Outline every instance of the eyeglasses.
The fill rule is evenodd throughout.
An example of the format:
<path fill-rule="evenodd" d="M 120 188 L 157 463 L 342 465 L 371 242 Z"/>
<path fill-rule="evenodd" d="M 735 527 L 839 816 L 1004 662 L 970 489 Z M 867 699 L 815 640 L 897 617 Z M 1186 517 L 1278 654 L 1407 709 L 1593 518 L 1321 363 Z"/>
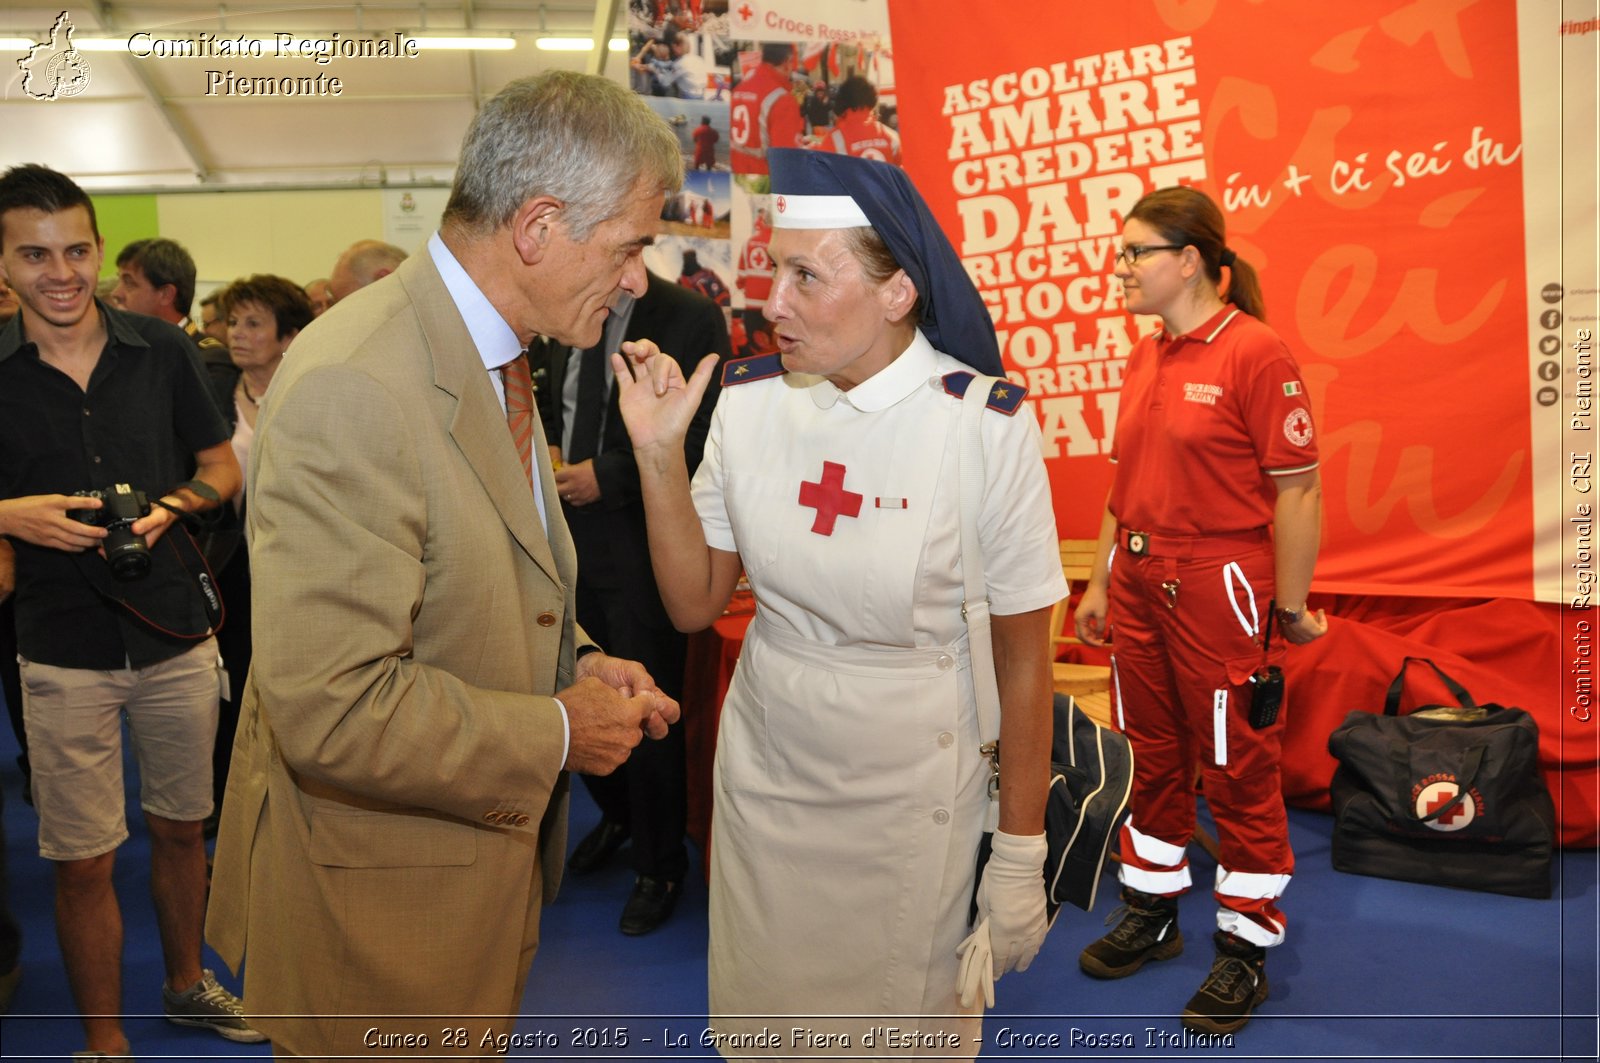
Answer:
<path fill-rule="evenodd" d="M 1130 244 L 1119 249 L 1114 257 L 1113 262 L 1124 261 L 1131 267 L 1148 254 L 1157 251 L 1180 251 L 1184 250 L 1184 245 L 1146 245 Z"/>

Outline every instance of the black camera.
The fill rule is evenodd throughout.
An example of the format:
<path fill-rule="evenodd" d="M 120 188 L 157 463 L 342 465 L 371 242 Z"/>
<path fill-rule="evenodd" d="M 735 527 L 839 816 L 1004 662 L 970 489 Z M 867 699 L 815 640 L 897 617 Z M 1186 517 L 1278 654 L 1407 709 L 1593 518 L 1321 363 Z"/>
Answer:
<path fill-rule="evenodd" d="M 101 509 L 71 510 L 69 515 L 83 523 L 105 527 L 108 533 L 103 543 L 105 556 L 114 576 L 119 580 L 130 581 L 144 577 L 151 568 L 151 556 L 145 537 L 131 532 L 131 525 L 151 511 L 146 495 L 125 484 L 116 484 L 104 489 L 74 492 L 77 496 L 97 498 L 103 503 Z"/>

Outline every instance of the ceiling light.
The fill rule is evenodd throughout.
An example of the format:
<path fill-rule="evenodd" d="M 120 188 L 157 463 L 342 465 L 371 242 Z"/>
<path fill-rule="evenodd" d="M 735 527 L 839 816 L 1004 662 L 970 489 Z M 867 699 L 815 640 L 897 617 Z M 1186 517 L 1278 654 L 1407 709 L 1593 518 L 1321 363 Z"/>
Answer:
<path fill-rule="evenodd" d="M 518 44 L 512 36 L 408 36 L 419 49 L 448 50 L 514 50 Z M 115 38 L 73 35 L 73 45 L 75 49 L 87 52 L 126 52 L 130 43 L 126 37 Z M 38 45 L 38 41 L 20 37 L 0 37 L 0 51 L 25 51 Z M 252 38 L 242 37 L 228 39 L 230 43 L 236 40 L 249 40 L 268 52 L 276 47 L 277 41 L 272 38 Z M 587 41 L 575 41 L 587 50 Z"/>
<path fill-rule="evenodd" d="M 436 36 L 411 36 L 420 49 L 457 50 L 512 50 L 517 46 L 513 37 L 458 37 Z"/>
<path fill-rule="evenodd" d="M 73 49 L 89 52 L 117 52 L 126 51 L 128 47 L 128 37 L 111 38 L 103 37 L 80 36 L 75 34 L 72 39 Z"/>
<path fill-rule="evenodd" d="M 593 50 L 593 39 L 588 37 L 538 37 L 535 42 L 537 48 L 541 50 L 558 51 L 589 52 Z M 615 37 L 609 40 L 608 49 L 612 52 L 625 52 L 629 50 L 628 39 Z"/>

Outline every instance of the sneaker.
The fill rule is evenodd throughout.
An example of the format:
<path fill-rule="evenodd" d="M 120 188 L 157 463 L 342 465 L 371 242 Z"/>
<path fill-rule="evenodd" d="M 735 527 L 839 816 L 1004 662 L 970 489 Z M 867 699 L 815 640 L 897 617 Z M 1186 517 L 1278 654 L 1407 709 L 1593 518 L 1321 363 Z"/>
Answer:
<path fill-rule="evenodd" d="M 176 1024 L 211 1029 L 228 1040 L 243 1043 L 258 1043 L 267 1040 L 266 1036 L 249 1025 L 245 1019 L 242 1001 L 218 983 L 212 970 L 206 968 L 200 981 L 184 992 L 178 994 L 163 984 L 163 1001 L 166 1019 Z"/>
<path fill-rule="evenodd" d="M 1184 947 L 1177 921 L 1177 897 L 1159 897 L 1124 887 L 1122 895 L 1125 905 L 1114 911 L 1108 921 L 1122 915 L 1121 921 L 1112 931 L 1083 950 L 1079 958 L 1080 969 L 1092 976 L 1105 979 L 1115 979 L 1132 975 L 1149 960 L 1165 960 L 1179 955 Z"/>
<path fill-rule="evenodd" d="M 1206 980 L 1185 1007 L 1182 1017 L 1183 1026 L 1193 1031 L 1221 1034 L 1231 1033 L 1241 1028 L 1249 1021 L 1254 1007 L 1267 999 L 1269 988 L 1264 969 L 1265 949 L 1219 930 L 1215 935 L 1217 954 Z"/>

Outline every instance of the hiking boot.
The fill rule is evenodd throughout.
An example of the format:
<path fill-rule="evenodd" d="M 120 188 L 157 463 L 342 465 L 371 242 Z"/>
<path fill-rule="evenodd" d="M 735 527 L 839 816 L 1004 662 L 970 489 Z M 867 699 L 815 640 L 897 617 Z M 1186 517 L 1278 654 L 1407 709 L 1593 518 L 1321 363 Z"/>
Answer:
<path fill-rule="evenodd" d="M 1249 1021 L 1254 1007 L 1267 999 L 1269 988 L 1264 969 L 1265 949 L 1232 935 L 1219 931 L 1214 936 L 1217 954 L 1206 980 L 1184 1008 L 1182 1024 L 1192 1031 L 1225 1034 L 1237 1031 Z"/>
<path fill-rule="evenodd" d="M 1177 896 L 1161 897 L 1124 887 L 1122 891 L 1124 906 L 1113 912 L 1110 919 L 1122 914 L 1122 919 L 1112 931 L 1083 950 L 1079 958 L 1080 969 L 1092 976 L 1105 979 L 1115 979 L 1132 975 L 1148 960 L 1165 960 L 1179 955 L 1184 947 L 1177 921 Z"/>
<path fill-rule="evenodd" d="M 163 985 L 164 1017 L 176 1024 L 209 1029 L 232 1042 L 257 1043 L 267 1040 L 266 1036 L 250 1026 L 244 1017 L 242 1001 L 217 982 L 212 971 L 205 969 L 201 980 L 184 992 L 177 993 Z"/>

